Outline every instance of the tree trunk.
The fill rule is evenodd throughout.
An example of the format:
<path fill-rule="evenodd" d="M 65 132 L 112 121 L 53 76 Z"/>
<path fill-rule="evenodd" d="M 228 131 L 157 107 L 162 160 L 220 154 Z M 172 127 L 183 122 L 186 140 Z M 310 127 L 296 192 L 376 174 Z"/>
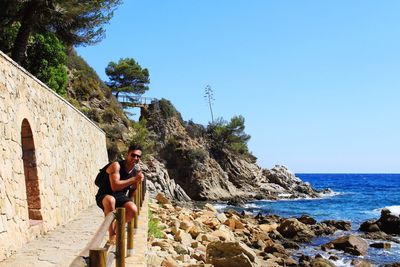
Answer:
<path fill-rule="evenodd" d="M 14 42 L 14 45 L 11 58 L 16 62 L 21 65 L 25 59 L 26 53 L 29 37 L 33 29 L 34 18 L 37 10 L 38 2 L 34 0 L 26 3 L 24 9 L 24 14 L 18 33 Z"/>

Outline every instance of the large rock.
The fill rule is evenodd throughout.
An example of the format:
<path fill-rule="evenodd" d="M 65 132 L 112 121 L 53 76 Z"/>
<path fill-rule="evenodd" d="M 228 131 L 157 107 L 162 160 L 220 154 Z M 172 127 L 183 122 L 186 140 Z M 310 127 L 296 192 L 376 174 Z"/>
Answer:
<path fill-rule="evenodd" d="M 207 263 L 211 263 L 216 267 L 250 267 L 259 266 L 256 262 L 256 255 L 253 250 L 252 250 L 243 243 L 239 242 L 226 242 L 218 241 L 216 242 L 212 242 L 207 245 L 206 255 L 206 259 Z"/>
<path fill-rule="evenodd" d="M 320 223 L 326 224 L 328 226 L 332 226 L 339 230 L 350 231 L 351 229 L 351 223 L 350 221 L 336 220 L 325 220 Z"/>
<path fill-rule="evenodd" d="M 334 240 L 322 246 L 323 248 L 328 249 L 335 249 L 344 251 L 353 255 L 365 255 L 368 249 L 368 242 L 361 238 L 356 236 L 350 235 L 346 236 L 344 236 Z"/>
<path fill-rule="evenodd" d="M 359 230 L 366 232 L 373 232 L 382 231 L 386 233 L 387 234 L 394 234 L 399 235 L 400 233 L 400 218 L 398 214 L 394 213 L 393 213 L 388 209 L 382 209 L 381 213 L 381 217 L 377 220 L 369 220 L 362 223 Z"/>
<path fill-rule="evenodd" d="M 311 260 L 310 265 L 310 267 L 334 267 L 337 266 L 330 261 L 326 259 L 322 258 L 318 258 Z"/>
<path fill-rule="evenodd" d="M 315 235 L 313 231 L 311 231 L 309 227 L 306 225 L 300 222 L 295 218 L 290 218 L 282 221 L 280 225 L 278 226 L 277 231 L 283 236 L 290 239 L 302 242 L 307 242 L 311 240 Z"/>
<path fill-rule="evenodd" d="M 158 193 L 162 193 L 168 198 L 180 201 L 191 201 L 190 197 L 186 194 L 182 187 L 175 183 L 174 179 L 171 179 L 165 166 L 165 165 L 160 162 L 154 158 L 151 158 L 147 164 L 143 165 L 142 169 L 145 175 L 146 179 L 146 185 L 148 190 L 150 194 L 155 195 Z"/>
<path fill-rule="evenodd" d="M 284 189 L 282 192 L 279 192 L 278 196 L 293 198 L 298 197 L 318 197 L 320 196 L 319 192 L 312 188 L 310 184 L 303 182 L 291 172 L 290 172 L 286 166 L 280 165 L 275 165 L 275 167 L 269 170 L 267 169 L 264 170 L 263 173 L 268 183 L 277 185 Z"/>

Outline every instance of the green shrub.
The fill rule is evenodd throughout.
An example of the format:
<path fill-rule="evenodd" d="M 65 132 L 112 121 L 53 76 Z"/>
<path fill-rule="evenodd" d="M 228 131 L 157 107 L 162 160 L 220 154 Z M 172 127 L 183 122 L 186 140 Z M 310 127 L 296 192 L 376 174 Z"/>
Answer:
<path fill-rule="evenodd" d="M 132 128 L 133 135 L 130 144 L 138 144 L 142 147 L 142 151 L 144 156 L 143 160 L 147 160 L 148 156 L 149 156 L 153 153 L 154 145 L 154 141 L 149 138 L 149 132 L 146 125 L 147 125 L 147 120 L 143 119 L 138 122 L 132 122 L 131 126 Z"/>
<path fill-rule="evenodd" d="M 234 116 L 229 123 L 220 118 L 215 121 L 207 126 L 207 134 L 209 141 L 211 145 L 211 151 L 214 157 L 218 158 L 224 154 L 225 149 L 230 151 L 236 154 L 240 154 L 245 156 L 249 156 L 251 155 L 247 147 L 247 143 L 251 136 L 244 132 L 245 127 L 244 124 L 244 118 L 241 116 Z"/>
<path fill-rule="evenodd" d="M 169 100 L 163 98 L 157 102 L 161 113 L 161 116 L 166 119 L 169 118 L 176 116 L 182 123 L 183 125 L 183 120 L 180 113 L 179 113 Z"/>
<path fill-rule="evenodd" d="M 163 229 L 164 228 L 159 225 L 159 220 L 155 218 L 154 217 L 153 213 L 150 211 L 149 210 L 148 228 L 148 235 L 151 237 L 159 238 L 163 237 L 163 233 L 162 231 Z"/>

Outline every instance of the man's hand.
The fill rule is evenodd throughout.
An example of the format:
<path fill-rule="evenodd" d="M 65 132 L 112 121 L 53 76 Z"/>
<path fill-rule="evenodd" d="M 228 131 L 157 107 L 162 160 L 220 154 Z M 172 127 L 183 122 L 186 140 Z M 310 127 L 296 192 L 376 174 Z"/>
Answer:
<path fill-rule="evenodd" d="M 142 171 L 141 170 L 136 174 L 135 178 L 137 179 L 134 179 L 138 182 L 136 183 L 141 182 L 144 180 L 144 175 Z"/>

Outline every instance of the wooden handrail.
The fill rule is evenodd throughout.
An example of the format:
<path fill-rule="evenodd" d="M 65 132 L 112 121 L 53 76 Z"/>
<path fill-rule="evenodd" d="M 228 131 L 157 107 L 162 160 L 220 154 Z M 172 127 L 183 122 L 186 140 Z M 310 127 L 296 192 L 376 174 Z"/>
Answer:
<path fill-rule="evenodd" d="M 86 246 L 79 254 L 70 265 L 70 267 L 79 267 L 88 266 L 88 262 L 87 264 L 90 249 L 96 248 L 100 246 L 105 234 L 108 230 L 109 226 L 112 224 L 116 217 L 116 213 L 114 212 L 110 212 L 105 218 L 93 237 Z"/>
<path fill-rule="evenodd" d="M 116 261 L 116 267 L 125 267 L 125 248 L 127 248 L 128 256 L 132 256 L 133 252 L 133 237 L 138 225 L 138 214 L 141 208 L 144 199 L 145 189 L 142 188 L 145 186 L 145 180 L 138 184 L 136 189 L 131 196 L 132 199 L 136 205 L 138 211 L 135 215 L 134 219 L 128 224 L 128 232 L 127 237 L 128 241 L 126 247 L 125 238 L 125 208 L 117 208 L 117 210 L 109 213 L 104 219 L 102 223 L 92 238 L 86 246 L 73 261 L 70 265 L 70 267 L 100 267 L 111 266 L 114 260 Z M 110 226 L 115 220 L 117 221 L 116 244 L 115 249 L 117 253 L 107 253 L 107 249 L 100 246 Z"/>

